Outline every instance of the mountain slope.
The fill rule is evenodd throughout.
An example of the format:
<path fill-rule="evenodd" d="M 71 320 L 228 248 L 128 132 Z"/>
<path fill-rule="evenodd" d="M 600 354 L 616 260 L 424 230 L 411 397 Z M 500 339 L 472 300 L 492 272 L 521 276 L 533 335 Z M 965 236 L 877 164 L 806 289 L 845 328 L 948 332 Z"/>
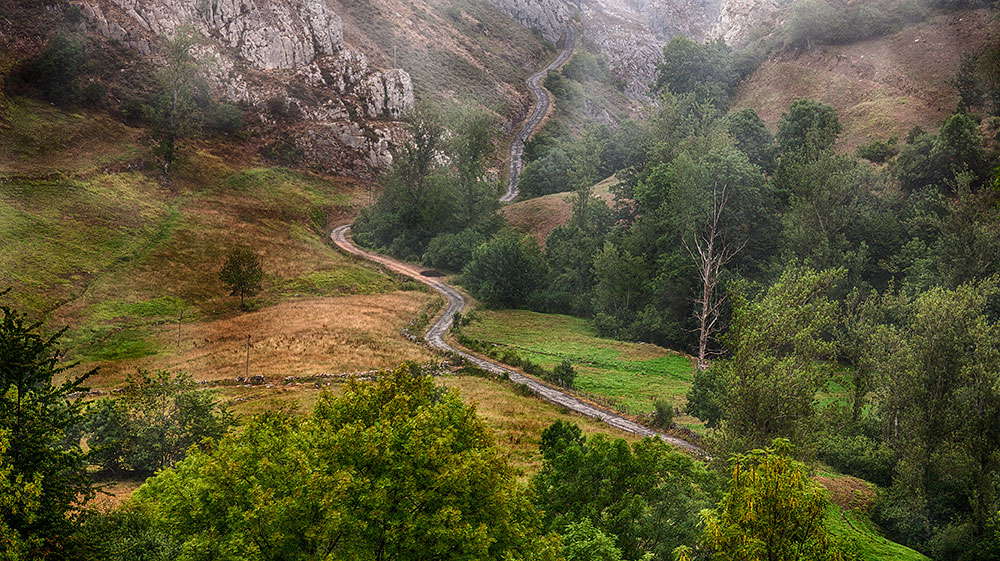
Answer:
<path fill-rule="evenodd" d="M 936 16 L 889 36 L 842 46 L 819 47 L 803 52 L 788 52 L 767 61 L 739 87 L 734 100 L 734 108 L 754 108 L 772 129 L 794 99 L 812 98 L 836 107 L 845 130 L 840 139 L 840 147 L 849 151 L 873 138 L 904 137 L 911 128 L 918 125 L 927 130 L 936 129 L 947 115 L 954 111 L 958 98 L 956 90 L 948 81 L 956 74 L 962 52 L 980 50 L 985 44 L 1000 38 L 1000 29 L 994 16 L 988 10 L 974 10 Z"/>

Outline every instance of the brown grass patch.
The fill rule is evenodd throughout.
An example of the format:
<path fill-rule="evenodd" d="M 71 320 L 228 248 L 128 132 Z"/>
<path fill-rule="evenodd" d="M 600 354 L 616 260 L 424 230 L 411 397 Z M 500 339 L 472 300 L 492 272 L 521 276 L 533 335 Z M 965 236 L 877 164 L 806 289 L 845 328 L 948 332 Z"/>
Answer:
<path fill-rule="evenodd" d="M 928 130 L 936 130 L 957 104 L 957 91 L 948 83 L 957 71 L 961 54 L 968 51 L 979 51 L 990 41 L 997 39 L 1000 28 L 988 10 L 973 10 L 938 16 L 889 36 L 842 46 L 824 46 L 799 54 L 786 54 L 765 62 L 738 90 L 733 103 L 734 110 L 749 107 L 755 109 L 772 130 L 794 99 L 810 98 L 832 105 L 838 110 L 844 130 L 838 144 L 842 150 L 850 151 L 874 138 L 904 137 L 911 128 L 918 125 Z"/>
<path fill-rule="evenodd" d="M 87 505 L 90 508 L 95 508 L 100 511 L 110 511 L 116 509 L 129 499 L 136 489 L 142 485 L 143 481 L 135 480 L 110 480 L 112 481 L 98 482 L 97 486 L 99 490 L 97 494 Z"/>
<path fill-rule="evenodd" d="M 426 361 L 432 356 L 428 350 L 403 338 L 399 332 L 433 297 L 428 293 L 416 291 L 398 291 L 384 294 L 348 296 L 283 302 L 261 310 L 232 317 L 181 326 L 181 344 L 177 346 L 177 324 L 158 327 L 153 336 L 163 351 L 155 355 L 138 359 L 83 365 L 79 368 L 100 366 L 99 374 L 89 384 L 96 388 L 115 387 L 136 368 L 159 369 L 188 373 L 198 380 L 223 380 L 245 375 L 247 335 L 251 336 L 249 375 L 261 375 L 278 383 L 284 376 L 359 371 L 377 368 L 392 368 L 407 360 Z"/>
<path fill-rule="evenodd" d="M 518 230 L 532 235 L 540 245 L 544 246 L 546 239 L 556 227 L 568 223 L 572 215 L 571 199 L 572 193 L 556 193 L 510 204 L 501 209 L 502 214 L 511 226 Z M 612 204 L 614 197 L 610 190 L 619 181 L 613 176 L 595 185 L 593 191 L 593 195 L 608 204 Z"/>
<path fill-rule="evenodd" d="M 859 509 L 867 512 L 875 502 L 875 490 L 873 485 L 861 479 L 843 474 L 835 477 L 817 475 L 811 479 L 822 485 L 829 491 L 832 501 L 839 507 L 844 510 Z"/>

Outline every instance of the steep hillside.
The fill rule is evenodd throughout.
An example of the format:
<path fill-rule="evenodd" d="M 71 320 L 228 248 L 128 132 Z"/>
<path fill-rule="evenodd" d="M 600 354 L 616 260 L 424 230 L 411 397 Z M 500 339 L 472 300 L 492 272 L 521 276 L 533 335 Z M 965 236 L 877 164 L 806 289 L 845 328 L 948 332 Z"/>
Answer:
<path fill-rule="evenodd" d="M 843 46 L 824 46 L 801 52 L 789 52 L 767 61 L 739 87 L 734 100 L 734 108 L 754 108 L 772 129 L 794 99 L 812 98 L 837 107 L 845 131 L 840 139 L 840 147 L 848 151 L 873 138 L 902 137 L 915 125 L 930 130 L 936 129 L 944 118 L 954 110 L 958 99 L 956 90 L 949 82 L 957 71 L 962 53 L 981 49 L 985 44 L 1000 37 L 1000 26 L 992 13 L 984 9 L 940 15 L 908 27 L 893 35 Z"/>
<path fill-rule="evenodd" d="M 445 2 L 430 0 L 331 0 L 332 7 L 342 18 L 345 43 L 367 54 L 373 64 L 403 68 L 413 78 L 415 96 L 419 100 L 436 103 L 476 103 L 493 111 L 501 118 L 507 133 L 513 133 L 528 110 L 532 99 L 523 83 L 524 79 L 554 54 L 554 50 L 516 21 L 491 4 L 475 0 L 456 0 Z"/>
<path fill-rule="evenodd" d="M 685 36 L 699 41 L 720 37 L 733 46 L 744 42 L 760 25 L 773 26 L 779 3 L 774 0 L 490 0 L 524 25 L 537 31 L 549 41 L 556 41 L 567 25 L 579 21 L 583 40 L 594 45 L 597 51 L 606 56 L 617 80 L 626 94 L 635 99 L 648 100 L 650 96 L 649 88 L 656 75 L 656 66 L 662 57 L 662 49 L 674 36 Z"/>
<path fill-rule="evenodd" d="M 340 254 L 323 241 L 329 224 L 353 216 L 367 192 L 352 180 L 263 166 L 238 143 L 204 142 L 188 147 L 168 182 L 145 159 L 145 151 L 137 146 L 143 131 L 124 126 L 93 110 L 70 112 L 18 96 L 10 101 L 11 122 L 0 137 L 0 234 L 5 250 L 0 256 L 0 289 L 13 289 L 3 300 L 55 327 L 70 326 L 66 340 L 74 359 L 103 367 L 93 386 L 107 387 L 138 366 L 186 371 L 198 379 L 216 379 L 240 375 L 247 334 L 254 338 L 254 373 L 271 377 L 396 366 L 402 360 L 426 360 L 428 352 L 398 336 L 399 331 L 431 301 L 430 295 Z M 261 256 L 265 275 L 261 294 L 251 301 L 255 311 L 244 315 L 217 276 L 228 251 L 244 245 Z"/>

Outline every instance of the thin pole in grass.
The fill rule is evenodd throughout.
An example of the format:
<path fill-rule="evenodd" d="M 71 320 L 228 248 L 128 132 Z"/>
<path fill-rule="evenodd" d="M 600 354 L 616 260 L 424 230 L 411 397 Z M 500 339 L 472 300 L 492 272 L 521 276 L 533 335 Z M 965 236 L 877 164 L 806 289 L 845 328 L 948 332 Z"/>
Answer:
<path fill-rule="evenodd" d="M 251 336 L 249 333 L 247 336 L 246 360 L 245 373 L 245 377 L 248 378 L 249 366 L 249 362 L 251 343 Z"/>
<path fill-rule="evenodd" d="M 178 351 L 180 349 L 181 339 L 181 326 L 183 319 L 184 313 L 181 309 L 178 322 L 177 347 Z"/>

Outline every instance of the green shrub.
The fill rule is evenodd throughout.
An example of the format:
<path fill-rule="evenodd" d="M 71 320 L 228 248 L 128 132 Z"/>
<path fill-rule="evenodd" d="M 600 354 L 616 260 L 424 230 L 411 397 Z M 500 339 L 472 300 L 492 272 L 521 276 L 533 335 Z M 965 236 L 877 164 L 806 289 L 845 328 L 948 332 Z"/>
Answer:
<path fill-rule="evenodd" d="M 488 306 L 501 307 L 519 307 L 526 303 L 533 292 L 541 286 L 546 277 L 546 265 L 539 248 L 533 238 L 520 236 L 511 232 L 502 234 L 477 248 L 473 254 L 472 259 L 463 271 L 462 280 L 476 298 Z"/>
<path fill-rule="evenodd" d="M 672 403 L 665 399 L 656 399 L 654 403 L 653 425 L 657 427 L 665 429 L 670 427 L 673 422 L 674 409 Z"/>
<path fill-rule="evenodd" d="M 856 150 L 855 155 L 859 158 L 868 160 L 875 163 L 884 163 L 899 153 L 897 137 L 892 137 L 885 141 L 879 139 L 875 139 L 868 143 L 860 146 Z"/>
<path fill-rule="evenodd" d="M 56 103 L 65 104 L 80 102 L 81 90 L 78 77 L 87 51 L 82 38 L 75 34 L 62 32 L 58 32 L 52 36 L 43 52 L 28 62 L 24 72 L 26 81 L 37 87 L 44 98 Z"/>
<path fill-rule="evenodd" d="M 291 167 L 301 164 L 305 157 L 305 153 L 292 142 L 284 140 L 280 140 L 262 147 L 260 152 L 262 157 L 270 162 L 274 163 L 281 166 Z"/>
<path fill-rule="evenodd" d="M 847 436 L 835 434 L 828 434 L 819 439 L 817 454 L 819 459 L 842 472 L 853 475 L 883 486 L 891 485 L 894 462 L 893 453 L 884 442 L 880 442 L 863 435 Z"/>
<path fill-rule="evenodd" d="M 440 268 L 453 271 L 461 270 L 464 265 L 470 261 L 473 253 L 477 247 L 486 241 L 486 236 L 472 229 L 465 229 L 456 233 L 444 233 L 435 237 L 428 243 L 427 250 L 423 257 L 423 262 L 432 267 Z"/>
<path fill-rule="evenodd" d="M 100 107 L 107 96 L 107 88 L 99 82 L 92 82 L 82 89 L 81 94 L 81 100 L 83 104 L 92 107 Z"/>
<path fill-rule="evenodd" d="M 239 133 L 243 126 L 243 112 L 237 107 L 231 104 L 225 103 L 213 103 L 206 113 L 206 128 L 217 133 L 227 135 L 235 135 Z"/>
<path fill-rule="evenodd" d="M 572 387 L 574 383 L 576 375 L 576 371 L 570 362 L 564 359 L 563 361 L 554 368 L 549 379 L 554 382 L 563 384 Z"/>
<path fill-rule="evenodd" d="M 518 367 L 523 364 L 522 360 L 520 356 L 515 349 L 504 349 L 500 355 L 501 362 L 514 367 Z"/>

